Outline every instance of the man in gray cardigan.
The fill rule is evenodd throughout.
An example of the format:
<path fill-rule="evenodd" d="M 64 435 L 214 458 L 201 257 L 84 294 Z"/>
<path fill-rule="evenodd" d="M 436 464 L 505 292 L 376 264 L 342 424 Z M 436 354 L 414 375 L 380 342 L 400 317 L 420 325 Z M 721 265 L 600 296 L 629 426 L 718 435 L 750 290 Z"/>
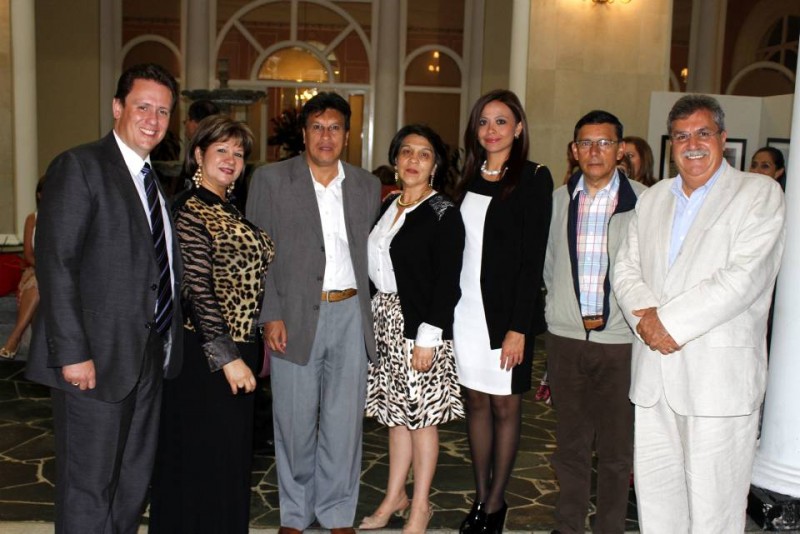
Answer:
<path fill-rule="evenodd" d="M 581 170 L 553 194 L 553 210 L 544 269 L 544 279 L 547 289 L 546 301 L 548 372 L 557 419 L 556 436 L 558 447 L 551 460 L 561 487 L 555 514 L 558 533 L 583 533 L 590 492 L 593 441 L 598 455 L 597 511 L 594 532 L 624 532 L 633 447 L 633 408 L 628 398 L 632 334 L 610 288 L 611 265 L 623 239 L 638 196 L 645 188 L 616 169 L 624 150 L 622 125 L 614 115 L 604 111 L 592 111 L 579 120 L 575 128 L 572 150 Z"/>
<path fill-rule="evenodd" d="M 373 359 L 375 354 L 367 263 L 367 239 L 379 211 L 380 183 L 373 175 L 339 160 L 349 134 L 350 107 L 345 99 L 333 93 L 320 93 L 306 103 L 301 113 L 306 151 L 297 157 L 258 169 L 253 178 L 247 204 L 248 218 L 266 231 L 276 243 L 276 257 L 267 275 L 261 319 L 265 326 L 264 339 L 272 354 L 271 367 L 276 453 L 281 519 L 280 534 L 291 534 L 305 530 L 316 518 L 322 526 L 337 534 L 352 532 L 360 478 L 362 423 L 365 401 L 368 358 Z"/>

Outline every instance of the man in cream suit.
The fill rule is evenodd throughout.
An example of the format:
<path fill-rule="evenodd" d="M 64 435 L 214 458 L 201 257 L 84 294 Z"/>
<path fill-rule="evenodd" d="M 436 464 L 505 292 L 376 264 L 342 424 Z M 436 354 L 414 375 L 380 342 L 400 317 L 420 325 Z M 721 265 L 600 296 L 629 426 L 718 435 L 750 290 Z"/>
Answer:
<path fill-rule="evenodd" d="M 264 340 L 272 352 L 271 367 L 276 459 L 279 489 L 281 523 L 280 534 L 300 533 L 316 520 L 335 534 L 354 532 L 352 526 L 357 503 L 361 463 L 362 418 L 365 405 L 368 359 L 375 355 L 367 264 L 367 238 L 379 212 L 380 183 L 372 174 L 339 160 L 349 135 L 350 106 L 342 97 L 333 93 L 320 93 L 306 103 L 300 115 L 306 151 L 297 157 L 258 169 L 253 178 L 247 204 L 248 218 L 266 231 L 276 243 L 276 257 L 267 275 L 261 319 L 265 324 Z"/>
<path fill-rule="evenodd" d="M 774 283 L 784 245 L 784 199 L 779 185 L 765 176 L 741 172 L 729 166 L 723 156 L 726 137 L 723 112 L 715 98 L 689 94 L 678 100 L 668 115 L 668 129 L 679 176 L 656 184 L 641 197 L 630 225 L 627 242 L 619 253 L 612 282 L 621 308 L 639 337 L 633 347 L 631 399 L 635 405 L 635 444 L 634 467 L 641 533 L 731 533 L 744 531 L 746 503 L 757 436 L 758 416 L 766 385 L 766 323 Z"/>

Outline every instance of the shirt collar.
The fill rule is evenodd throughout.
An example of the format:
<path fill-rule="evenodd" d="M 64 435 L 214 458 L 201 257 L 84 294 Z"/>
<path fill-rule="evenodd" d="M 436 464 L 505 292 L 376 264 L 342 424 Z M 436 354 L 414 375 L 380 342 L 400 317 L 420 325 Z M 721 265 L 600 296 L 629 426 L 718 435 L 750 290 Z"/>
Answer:
<path fill-rule="evenodd" d="M 707 182 L 693 192 L 692 195 L 699 193 L 702 195 L 706 194 L 726 169 L 728 165 L 727 161 L 723 159 L 721 165 Z M 683 190 L 683 180 L 679 173 L 674 181 L 671 188 L 672 193 L 679 198 L 688 198 Z"/>
<path fill-rule="evenodd" d="M 137 177 L 140 173 L 145 163 L 151 164 L 149 153 L 147 158 L 143 159 L 121 139 L 114 129 L 113 134 L 118 146 L 121 152 L 127 168 L 128 168 L 130 173 L 133 177 Z"/>
<path fill-rule="evenodd" d="M 599 194 L 603 192 L 610 197 L 616 194 L 619 189 L 620 179 L 618 170 L 615 170 L 612 178 L 606 186 L 596 192 Z M 582 173 L 572 195 L 573 199 L 577 197 L 580 192 L 583 192 L 588 195 L 588 190 L 585 189 L 584 176 Z"/>

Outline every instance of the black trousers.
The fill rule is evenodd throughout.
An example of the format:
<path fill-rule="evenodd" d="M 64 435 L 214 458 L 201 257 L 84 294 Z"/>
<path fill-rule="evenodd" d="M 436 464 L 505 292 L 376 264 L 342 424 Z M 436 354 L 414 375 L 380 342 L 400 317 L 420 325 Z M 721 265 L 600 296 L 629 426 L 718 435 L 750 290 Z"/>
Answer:
<path fill-rule="evenodd" d="M 57 471 L 55 507 L 56 515 L 55 534 L 135 534 L 140 524 L 156 451 L 164 360 L 164 339 L 153 330 L 148 341 L 139 380 L 128 396 L 119 403 L 111 403 L 89 398 L 77 388 L 73 390 L 52 389 Z"/>

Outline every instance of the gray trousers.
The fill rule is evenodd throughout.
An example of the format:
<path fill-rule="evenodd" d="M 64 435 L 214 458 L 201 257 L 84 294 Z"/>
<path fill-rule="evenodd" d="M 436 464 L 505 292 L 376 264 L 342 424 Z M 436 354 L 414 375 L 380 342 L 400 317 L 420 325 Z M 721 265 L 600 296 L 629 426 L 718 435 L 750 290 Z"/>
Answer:
<path fill-rule="evenodd" d="M 358 497 L 362 451 L 362 423 L 364 414 L 368 363 L 363 337 L 362 323 L 358 297 L 335 303 L 321 302 L 319 320 L 309 363 L 303 366 L 275 357 L 271 357 L 271 375 L 276 461 L 279 489 L 281 526 L 303 530 L 312 524 L 315 516 L 323 528 L 349 527 L 353 524 Z"/>

